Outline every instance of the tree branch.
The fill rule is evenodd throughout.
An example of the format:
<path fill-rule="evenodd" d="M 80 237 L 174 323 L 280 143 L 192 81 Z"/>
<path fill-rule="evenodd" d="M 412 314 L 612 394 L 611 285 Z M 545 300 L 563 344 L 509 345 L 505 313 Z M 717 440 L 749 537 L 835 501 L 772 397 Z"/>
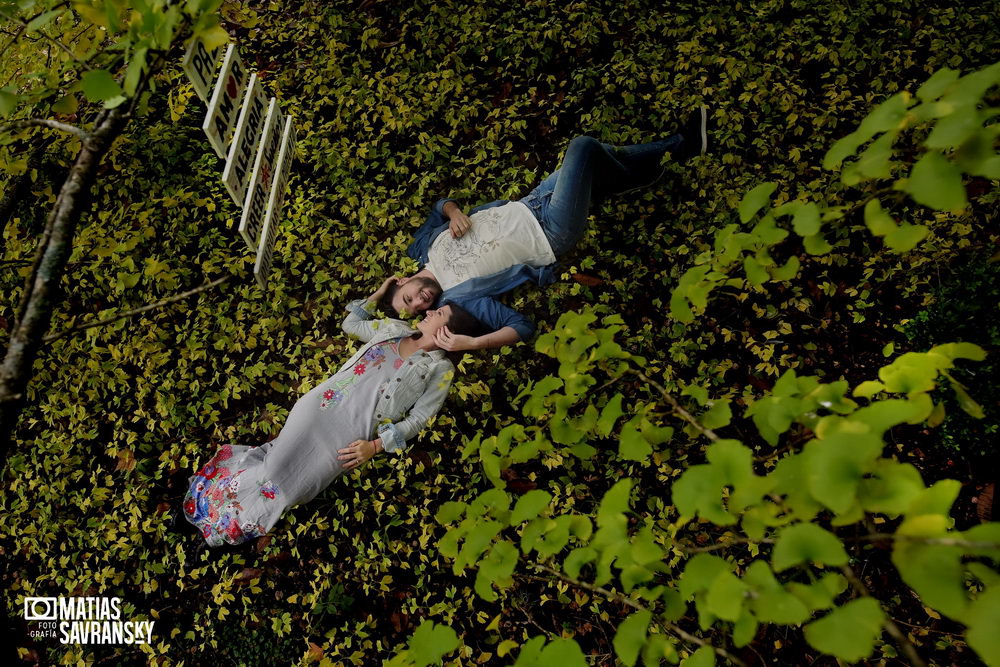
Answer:
<path fill-rule="evenodd" d="M 701 433 L 714 442 L 720 439 L 712 430 L 705 427 L 692 415 L 661 385 L 640 371 L 629 367 L 627 371 L 635 375 L 652 386 L 659 391 L 662 397 L 671 407 L 674 413 L 692 425 Z"/>
<path fill-rule="evenodd" d="M 233 274 L 229 274 L 210 283 L 205 284 L 169 298 L 128 311 L 116 315 L 99 321 L 73 327 L 57 333 L 46 336 L 41 340 L 47 344 L 78 331 L 106 324 L 120 319 L 166 306 L 184 299 L 193 295 L 209 289 L 230 279 Z"/>
<path fill-rule="evenodd" d="M 649 610 L 634 600 L 616 591 L 613 591 L 587 583 L 571 577 L 549 566 L 536 563 L 531 563 L 533 567 L 556 577 L 560 580 L 571 585 L 602 595 L 607 598 L 638 610 Z M 744 662 L 727 651 L 687 632 L 675 624 L 660 620 L 654 615 L 655 622 L 666 631 L 689 643 L 693 643 L 701 647 L 710 647 L 716 654 L 729 660 L 740 667 L 746 667 Z"/>
<path fill-rule="evenodd" d="M 28 119 L 15 121 L 6 125 L 0 126 L 0 132 L 6 132 L 11 130 L 34 126 L 39 126 L 74 134 L 82 141 L 87 140 L 91 134 L 76 126 L 49 119 L 44 119 L 32 118 Z"/>

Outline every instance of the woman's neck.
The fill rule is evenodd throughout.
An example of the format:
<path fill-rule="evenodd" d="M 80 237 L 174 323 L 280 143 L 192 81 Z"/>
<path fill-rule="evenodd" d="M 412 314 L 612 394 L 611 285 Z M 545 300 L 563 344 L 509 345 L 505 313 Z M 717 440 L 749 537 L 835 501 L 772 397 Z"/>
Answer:
<path fill-rule="evenodd" d="M 418 350 L 431 351 L 438 348 L 429 336 L 423 335 L 418 338 L 411 336 L 404 337 L 400 342 L 398 348 L 399 353 L 402 358 L 407 358 Z"/>

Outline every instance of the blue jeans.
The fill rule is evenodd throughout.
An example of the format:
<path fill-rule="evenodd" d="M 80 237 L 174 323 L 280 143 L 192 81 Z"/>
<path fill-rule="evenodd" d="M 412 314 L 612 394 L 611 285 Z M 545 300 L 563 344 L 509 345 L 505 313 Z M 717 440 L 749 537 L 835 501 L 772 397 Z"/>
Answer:
<path fill-rule="evenodd" d="M 539 221 L 555 255 L 559 257 L 571 250 L 584 234 L 592 200 L 650 185 L 662 175 L 661 158 L 665 153 L 675 151 L 684 139 L 678 134 L 665 139 L 644 144 L 617 147 L 602 143 L 590 136 L 577 136 L 570 142 L 560 167 L 545 178 L 539 185 L 520 201 L 526 204 Z"/>

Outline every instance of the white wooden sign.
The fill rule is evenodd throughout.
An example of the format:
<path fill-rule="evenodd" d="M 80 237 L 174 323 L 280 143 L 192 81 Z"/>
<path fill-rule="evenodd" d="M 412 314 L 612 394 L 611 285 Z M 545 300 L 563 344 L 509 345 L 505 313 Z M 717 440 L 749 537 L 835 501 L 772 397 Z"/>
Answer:
<path fill-rule="evenodd" d="M 239 112 L 239 102 L 249 80 L 249 74 L 244 66 L 234 45 L 230 44 L 223 60 L 222 68 L 211 99 L 203 126 L 211 144 L 220 158 L 226 158 L 227 150 Z"/>
<path fill-rule="evenodd" d="M 209 102 L 213 82 L 219 58 L 222 51 L 222 46 L 217 47 L 211 51 L 207 50 L 201 40 L 195 38 L 190 45 L 183 61 L 183 68 L 197 95 L 205 102 Z"/>
<path fill-rule="evenodd" d="M 264 124 L 268 101 L 255 72 L 251 77 L 244 100 L 222 177 L 227 189 L 237 205 L 244 205 L 248 183 Z"/>
<path fill-rule="evenodd" d="M 259 245 L 260 233 L 262 229 L 270 192 L 277 164 L 277 158 L 282 136 L 282 129 L 285 123 L 281 112 L 277 105 L 276 99 L 272 98 L 268 110 L 259 147 L 250 179 L 239 227 L 239 232 L 251 250 L 256 251 Z"/>
<path fill-rule="evenodd" d="M 273 250 L 279 217 L 283 202 L 295 149 L 295 135 L 292 118 L 288 117 L 286 121 L 281 144 L 277 160 L 276 176 L 269 195 L 261 237 L 254 269 L 254 274 L 258 283 L 262 288 L 266 288 L 267 280 L 271 267 Z"/>

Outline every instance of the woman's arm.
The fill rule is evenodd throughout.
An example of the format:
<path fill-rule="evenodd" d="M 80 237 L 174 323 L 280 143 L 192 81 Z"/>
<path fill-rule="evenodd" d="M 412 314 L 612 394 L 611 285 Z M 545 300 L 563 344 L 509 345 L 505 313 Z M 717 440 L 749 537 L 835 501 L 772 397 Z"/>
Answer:
<path fill-rule="evenodd" d="M 372 339 L 376 334 L 380 321 L 376 320 L 371 313 L 377 306 L 390 284 L 398 280 L 398 276 L 392 276 L 384 281 L 377 291 L 366 299 L 360 299 L 352 301 L 347 305 L 348 314 L 342 322 L 342 329 L 347 333 L 366 342 Z"/>
<path fill-rule="evenodd" d="M 383 450 L 389 452 L 405 449 L 408 441 L 417 435 L 437 413 L 444 403 L 454 376 L 454 367 L 450 361 L 443 359 L 435 363 L 431 373 L 431 377 L 423 392 L 405 418 L 398 422 L 379 425 L 377 434 L 381 438 Z"/>

